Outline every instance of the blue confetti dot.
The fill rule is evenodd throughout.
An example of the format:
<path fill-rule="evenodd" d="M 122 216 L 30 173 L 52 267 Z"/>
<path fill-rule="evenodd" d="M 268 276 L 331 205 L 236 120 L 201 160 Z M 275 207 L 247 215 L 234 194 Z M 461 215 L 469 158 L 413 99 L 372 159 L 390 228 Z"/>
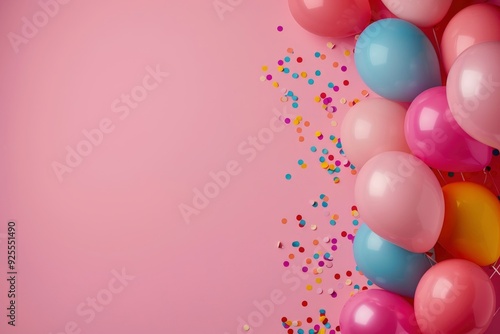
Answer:
<path fill-rule="evenodd" d="M 292 105 L 293 108 L 298 108 L 298 103 L 297 102 L 293 102 Z"/>
<path fill-rule="evenodd" d="M 286 180 L 290 180 L 292 177 L 292 175 L 290 174 L 286 174 L 285 176 Z"/>
<path fill-rule="evenodd" d="M 336 221 L 332 219 L 331 221 L 330 219 L 330 225 L 335 226 L 336 225 Z"/>
<path fill-rule="evenodd" d="M 284 73 L 288 74 L 290 71 L 290 69 L 288 68 L 284 68 L 283 71 Z"/>
<path fill-rule="evenodd" d="M 328 202 L 324 202 L 326 201 L 322 202 L 322 207 L 326 207 L 324 208 L 328 207 Z"/>
<path fill-rule="evenodd" d="M 322 151 L 323 154 L 328 154 L 328 151 L 325 147 Z"/>
<path fill-rule="evenodd" d="M 334 87 L 334 83 L 330 82 L 329 81 L 328 86 L 329 88 L 333 88 Z"/>
<path fill-rule="evenodd" d="M 293 243 L 292 241 L 292 246 L 295 247 L 299 247 L 300 246 L 300 242 L 298 241 L 294 241 Z"/>
<path fill-rule="evenodd" d="M 317 150 L 318 149 L 314 146 L 313 146 L 309 149 L 313 152 L 316 152 Z"/>
<path fill-rule="evenodd" d="M 321 75 L 321 71 L 320 70 L 316 70 L 315 73 L 316 76 L 320 76 Z"/>
<path fill-rule="evenodd" d="M 299 74 L 295 73 L 293 73 L 292 76 L 292 78 L 296 79 L 299 78 Z"/>
<path fill-rule="evenodd" d="M 319 159 L 319 160 L 321 163 L 325 162 L 325 159 L 322 155 Z"/>
<path fill-rule="evenodd" d="M 308 79 L 308 83 L 309 85 L 313 85 L 314 84 L 314 80 L 312 79 Z"/>
<path fill-rule="evenodd" d="M 359 222 L 358 220 L 354 219 L 352 223 L 353 223 L 354 226 L 358 226 Z"/>
<path fill-rule="evenodd" d="M 301 159 L 299 159 L 298 162 L 299 165 L 301 165 L 305 162 Z"/>
<path fill-rule="evenodd" d="M 286 56 L 285 58 L 284 56 L 284 61 L 286 62 L 290 62 L 290 57 Z"/>
<path fill-rule="evenodd" d="M 318 58 L 321 56 L 321 53 L 319 52 L 315 52 L 314 55 L 317 59 Z"/>
<path fill-rule="evenodd" d="M 493 149 L 492 153 L 494 156 L 498 156 L 500 153 L 500 151 L 497 149 Z"/>

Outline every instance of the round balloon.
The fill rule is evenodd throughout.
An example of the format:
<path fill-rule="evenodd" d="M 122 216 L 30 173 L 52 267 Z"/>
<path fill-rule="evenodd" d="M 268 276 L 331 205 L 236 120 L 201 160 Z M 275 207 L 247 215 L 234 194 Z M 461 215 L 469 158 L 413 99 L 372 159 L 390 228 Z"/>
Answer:
<path fill-rule="evenodd" d="M 382 0 L 382 1 L 392 13 L 398 17 L 421 27 L 429 27 L 433 26 L 442 20 L 451 6 L 452 0 L 421 0 L 417 1 L 413 0 Z"/>
<path fill-rule="evenodd" d="M 424 164 L 421 160 L 410 154 L 402 152 L 390 151 L 378 154 L 367 162 L 360 171 L 355 183 L 355 197 L 359 212 L 366 223 L 373 231 L 383 238 L 411 252 L 422 253 L 430 250 L 436 243 L 442 227 L 444 216 L 444 200 L 442 190 L 438 180 L 429 167 Z"/>
<path fill-rule="evenodd" d="M 292 15 L 299 25 L 306 30 L 312 33 L 320 36 L 341 38 L 351 36 L 359 33 L 370 23 L 371 14 L 369 0 L 342 0 L 328 1 L 306 0 L 288 0 L 289 9 Z"/>
<path fill-rule="evenodd" d="M 413 308 L 405 299 L 397 295 L 387 291 L 376 289 L 373 289 L 360 292 L 349 299 L 340 312 L 339 323 L 343 334 L 416 334 L 420 333 L 415 320 Z"/>
<path fill-rule="evenodd" d="M 441 79 L 438 59 L 432 44 L 422 31 L 414 25 L 403 20 L 390 18 L 374 22 L 361 33 L 355 47 L 355 63 L 362 80 L 375 92 L 381 96 L 391 100 L 410 102 L 423 91 L 429 88 L 441 85 Z"/>
<path fill-rule="evenodd" d="M 405 121 L 405 136 L 412 153 L 423 161 L 429 166 L 440 170 L 458 172 L 468 172 L 481 171 L 490 163 L 492 156 L 492 148 L 475 140 L 460 127 L 451 114 L 446 95 L 446 88 L 442 86 L 428 89 L 415 98 L 407 111 Z"/>
<path fill-rule="evenodd" d="M 438 263 L 425 273 L 417 287 L 414 302 L 416 320 L 423 334 L 432 334 L 436 333 L 447 334 L 484 333 L 490 324 L 496 308 L 496 297 L 493 284 L 482 268 L 471 262 L 460 259 L 451 259 Z"/>
<path fill-rule="evenodd" d="M 342 146 L 346 155 L 352 164 L 360 168 L 372 157 L 384 151 L 399 151 L 410 152 L 405 138 L 404 129 L 404 124 L 406 109 L 396 102 L 380 98 L 369 99 L 363 100 L 353 106 L 347 113 L 342 122 L 341 133 Z"/>
<path fill-rule="evenodd" d="M 452 18 L 444 30 L 441 42 L 441 46 L 443 65 L 448 73 L 453 63 L 459 55 L 469 47 L 483 42 L 492 41 L 500 41 L 500 8 L 491 4 L 476 4 L 464 8 Z"/>
<path fill-rule="evenodd" d="M 462 129 L 478 141 L 495 148 L 500 148 L 500 61 L 500 41 L 477 44 L 470 47 L 459 56 L 451 68 L 447 81 L 447 96 L 451 113 Z"/>
<path fill-rule="evenodd" d="M 419 281 L 422 276 L 432 265 L 431 261 L 425 254 L 410 252 L 387 241 L 376 234 L 365 224 L 362 224 L 358 230 L 354 239 L 353 248 L 354 256 L 358 269 L 369 279 L 378 286 L 389 291 L 405 296 L 413 298 Z"/>
<path fill-rule="evenodd" d="M 500 203 L 496 196 L 485 187 L 471 182 L 458 182 L 451 183 L 443 187 L 445 203 L 445 215 L 443 227 L 439 239 L 439 243 L 451 254 L 455 257 L 469 260 L 481 266 L 486 266 L 495 262 L 500 256 Z"/>

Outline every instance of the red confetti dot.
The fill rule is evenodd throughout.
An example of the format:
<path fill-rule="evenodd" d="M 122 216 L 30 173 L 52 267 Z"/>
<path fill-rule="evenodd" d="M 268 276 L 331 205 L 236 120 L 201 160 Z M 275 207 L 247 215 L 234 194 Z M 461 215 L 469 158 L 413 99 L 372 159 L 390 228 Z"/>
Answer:
<path fill-rule="evenodd" d="M 294 333 L 293 329 L 288 329 L 287 333 L 289 334 L 293 334 Z"/>
<path fill-rule="evenodd" d="M 334 275 L 334 278 L 338 280 L 339 278 L 340 280 L 341 275 L 337 273 L 337 274 Z"/>
<path fill-rule="evenodd" d="M 346 237 L 347 236 L 347 232 L 346 231 L 342 231 L 341 234 L 342 237 Z"/>
<path fill-rule="evenodd" d="M 334 156 L 333 155 L 329 155 L 328 158 L 331 162 L 332 161 L 334 160 Z"/>
<path fill-rule="evenodd" d="M 308 302 L 304 300 L 305 301 L 301 301 L 303 302 L 301 303 L 303 307 L 304 307 L 308 306 Z"/>
<path fill-rule="evenodd" d="M 287 320 L 287 318 L 286 317 L 282 317 L 281 320 L 282 322 L 286 322 Z"/>
<path fill-rule="evenodd" d="M 299 249 L 298 249 L 300 253 L 303 253 L 305 251 L 304 247 L 299 247 Z"/>
<path fill-rule="evenodd" d="M 297 59 L 296 59 L 298 63 L 300 63 L 304 60 L 303 59 L 302 57 L 297 57 Z"/>
<path fill-rule="evenodd" d="M 350 277 L 352 276 L 352 272 L 351 271 L 347 271 L 346 274 L 349 278 Z"/>
<path fill-rule="evenodd" d="M 313 319 L 310 317 L 309 317 L 306 319 L 307 323 L 312 323 Z"/>
<path fill-rule="evenodd" d="M 327 94 L 326 96 L 326 93 L 322 92 L 320 95 L 320 96 L 322 99 L 326 98 Z"/>
<path fill-rule="evenodd" d="M 352 205 L 351 210 L 357 210 L 357 206 L 353 206 Z"/>
<path fill-rule="evenodd" d="M 296 218 L 297 222 L 298 221 L 302 220 L 302 216 L 301 215 L 297 215 Z"/>
<path fill-rule="evenodd" d="M 343 83 L 344 86 L 348 86 L 349 85 L 349 81 L 348 80 L 344 80 Z"/>
<path fill-rule="evenodd" d="M 336 326 L 335 330 L 338 331 L 342 330 L 341 329 L 340 326 Z"/>

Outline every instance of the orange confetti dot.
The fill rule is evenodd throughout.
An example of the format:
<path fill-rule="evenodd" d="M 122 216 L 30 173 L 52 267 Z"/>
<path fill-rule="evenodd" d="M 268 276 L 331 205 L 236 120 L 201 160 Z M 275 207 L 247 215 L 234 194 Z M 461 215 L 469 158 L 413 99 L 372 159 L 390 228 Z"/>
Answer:
<path fill-rule="evenodd" d="M 354 175 L 358 174 L 357 173 L 357 171 L 355 170 L 351 170 L 351 174 Z"/>
<path fill-rule="evenodd" d="M 332 66 L 335 68 L 337 68 L 339 65 L 339 63 L 337 62 L 333 62 Z"/>
<path fill-rule="evenodd" d="M 298 142 L 303 142 L 304 141 L 304 137 L 303 136 L 299 136 L 298 140 L 300 141 Z M 304 168 L 306 168 L 306 167 L 303 167 L 304 165 L 305 166 L 305 164 L 302 165 L 302 167 Z"/>
<path fill-rule="evenodd" d="M 283 223 L 281 224 L 286 224 L 287 223 L 287 219 L 286 218 L 282 218 L 281 222 Z"/>
<path fill-rule="evenodd" d="M 361 94 L 365 97 L 369 96 L 369 92 L 367 90 L 363 90 L 362 89 Z"/>
<path fill-rule="evenodd" d="M 287 52 L 291 54 L 295 53 L 294 52 L 293 48 L 287 48 Z"/>
<path fill-rule="evenodd" d="M 322 60 L 326 59 L 326 55 L 325 54 L 321 54 L 320 57 L 321 61 Z"/>
<path fill-rule="evenodd" d="M 306 264 L 311 264 L 312 262 L 313 261 L 309 258 L 306 259 Z"/>
<path fill-rule="evenodd" d="M 298 127 L 296 130 L 297 133 L 302 133 L 302 128 Z"/>
<path fill-rule="evenodd" d="M 318 245 L 319 243 L 320 242 L 316 239 L 315 240 L 314 239 L 312 243 L 314 244 L 312 245 Z"/>
<path fill-rule="evenodd" d="M 295 255 L 291 253 L 291 254 L 288 255 L 289 260 L 290 259 L 294 259 L 295 257 Z"/>
<path fill-rule="evenodd" d="M 332 113 L 328 113 L 327 116 L 328 119 L 332 119 L 333 118 L 333 114 Z"/>
<path fill-rule="evenodd" d="M 310 126 L 310 122 L 309 121 L 305 121 L 304 124 L 305 127 L 309 127 Z"/>

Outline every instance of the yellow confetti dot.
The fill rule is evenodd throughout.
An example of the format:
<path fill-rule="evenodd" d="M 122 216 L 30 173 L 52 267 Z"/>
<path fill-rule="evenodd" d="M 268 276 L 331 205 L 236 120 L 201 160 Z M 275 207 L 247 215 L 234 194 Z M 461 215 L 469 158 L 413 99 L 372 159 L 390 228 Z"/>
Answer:
<path fill-rule="evenodd" d="M 329 170 L 335 170 L 336 166 L 333 164 L 329 164 L 328 167 Z"/>
<path fill-rule="evenodd" d="M 315 134 L 316 137 L 320 137 L 322 135 L 321 131 L 316 131 Z"/>
<path fill-rule="evenodd" d="M 333 49 L 335 46 L 335 44 L 331 42 L 327 42 L 327 44 L 326 44 L 329 49 Z"/>
<path fill-rule="evenodd" d="M 296 119 L 298 119 L 300 121 L 304 120 L 303 119 L 303 117 L 299 115 L 299 116 L 296 117 Z"/>
<path fill-rule="evenodd" d="M 321 163 L 321 167 L 324 169 L 326 169 L 330 166 L 329 165 L 326 161 Z"/>
<path fill-rule="evenodd" d="M 319 277 L 315 279 L 315 280 L 317 284 L 321 284 L 322 282 L 322 278 Z"/>
<path fill-rule="evenodd" d="M 331 123 L 332 126 L 335 127 L 339 124 L 338 123 L 337 121 L 333 120 Z"/>
<path fill-rule="evenodd" d="M 278 66 L 277 69 L 279 72 L 283 72 L 284 71 L 284 67 L 282 66 Z"/>
<path fill-rule="evenodd" d="M 344 53 L 345 56 L 350 56 L 351 54 L 352 53 L 348 50 L 345 50 Z"/>
<path fill-rule="evenodd" d="M 298 125 L 300 123 L 300 119 L 299 121 L 297 118 L 295 118 L 292 123 L 295 125 Z"/>
<path fill-rule="evenodd" d="M 243 327 L 243 330 L 248 331 L 250 330 L 250 326 L 247 324 L 246 323 Z"/>
<path fill-rule="evenodd" d="M 306 290 L 311 291 L 313 289 L 312 285 L 308 284 L 307 286 L 306 284 Z"/>
<path fill-rule="evenodd" d="M 320 96 L 315 96 L 314 99 L 315 102 L 320 102 L 321 100 Z"/>
<path fill-rule="evenodd" d="M 301 72 L 300 76 L 301 74 L 301 77 L 306 78 L 307 77 L 307 73 L 305 72 Z"/>
<path fill-rule="evenodd" d="M 319 334 L 325 334 L 326 333 L 326 329 L 325 328 L 321 328 L 318 333 Z"/>
<path fill-rule="evenodd" d="M 305 163 L 301 165 L 301 168 L 305 169 L 306 167 L 307 169 L 307 164 Z M 299 141 L 302 141 L 304 140 L 304 137 L 300 136 L 299 139 Z M 302 137 L 302 140 L 301 139 Z"/>
<path fill-rule="evenodd" d="M 267 71 L 268 70 L 268 66 L 267 65 L 263 65 L 262 67 L 262 71 Z"/>
<path fill-rule="evenodd" d="M 274 82 L 272 83 L 273 87 L 278 88 L 279 87 L 279 83 L 278 82 Z"/>
<path fill-rule="evenodd" d="M 341 98 L 340 101 L 340 103 L 345 104 L 347 103 L 347 100 L 345 98 Z"/>
<path fill-rule="evenodd" d="M 353 101 L 354 103 L 358 103 L 360 100 L 357 98 L 356 97 Z"/>

